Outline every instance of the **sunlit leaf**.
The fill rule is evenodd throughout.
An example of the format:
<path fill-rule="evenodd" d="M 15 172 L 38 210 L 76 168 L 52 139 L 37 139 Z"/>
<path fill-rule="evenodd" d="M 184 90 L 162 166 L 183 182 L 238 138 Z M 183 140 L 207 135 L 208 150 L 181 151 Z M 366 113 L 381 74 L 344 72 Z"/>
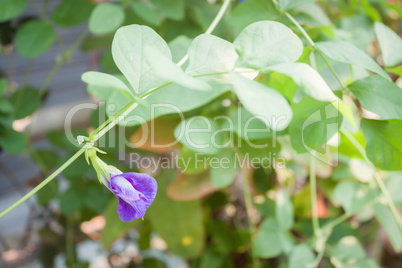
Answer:
<path fill-rule="evenodd" d="M 286 26 L 280 23 L 272 21 L 260 21 L 252 24 L 246 27 L 237 37 L 234 42 L 235 49 L 239 55 L 239 59 L 237 65 L 240 67 L 247 67 L 259 69 L 265 69 L 269 66 L 284 63 L 294 62 L 302 55 L 303 47 L 301 40 Z"/>
<path fill-rule="evenodd" d="M 263 84 L 248 79 L 232 72 L 231 76 L 234 87 L 234 90 L 244 107 L 253 114 L 260 117 L 263 122 L 274 131 L 280 131 L 286 128 L 289 124 L 292 118 L 292 111 L 286 99 L 277 91 Z"/>

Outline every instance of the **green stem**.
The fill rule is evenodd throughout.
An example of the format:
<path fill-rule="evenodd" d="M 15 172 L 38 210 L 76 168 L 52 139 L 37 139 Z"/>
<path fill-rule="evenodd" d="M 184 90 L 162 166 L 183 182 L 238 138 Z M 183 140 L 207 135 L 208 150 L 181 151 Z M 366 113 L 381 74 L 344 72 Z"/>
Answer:
<path fill-rule="evenodd" d="M 82 154 L 84 153 L 86 149 L 82 148 L 78 151 L 60 167 L 43 181 L 33 189 L 25 195 L 12 205 L 2 212 L 0 214 L 0 218 L 1 218 L 18 206 L 41 189 L 54 178 L 58 175 L 65 169 L 73 162 Z"/>
<path fill-rule="evenodd" d="M 131 106 L 134 102 L 134 100 L 126 105 L 121 109 L 113 115 L 111 116 L 96 129 L 90 133 L 89 137 L 92 141 L 93 140 L 95 135 L 102 129 L 106 127 L 110 122 L 111 121 L 118 116 L 119 116 L 119 114 Z"/>
<path fill-rule="evenodd" d="M 366 154 L 365 150 L 362 146 L 348 130 L 342 127 L 341 131 L 345 136 L 355 147 L 363 157 L 367 163 L 368 164 L 369 164 L 373 171 L 373 174 L 377 184 L 379 187 L 387 203 L 387 204 L 391 211 L 396 222 L 397 222 L 399 230 L 402 235 L 402 221 L 399 213 L 391 197 L 391 196 L 375 166 L 374 166 L 368 158 Z"/>
<path fill-rule="evenodd" d="M 315 160 L 314 156 L 310 154 L 309 159 L 310 179 L 310 190 L 311 200 L 312 218 L 312 222 L 314 233 L 316 237 L 320 237 L 321 233 L 318 217 L 317 208 L 317 192 L 316 183 L 315 164 Z"/>

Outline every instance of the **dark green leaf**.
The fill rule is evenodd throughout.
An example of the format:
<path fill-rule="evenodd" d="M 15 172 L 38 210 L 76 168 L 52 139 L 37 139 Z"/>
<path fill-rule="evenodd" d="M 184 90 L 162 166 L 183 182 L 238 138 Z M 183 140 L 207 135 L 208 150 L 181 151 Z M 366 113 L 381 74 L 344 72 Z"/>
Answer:
<path fill-rule="evenodd" d="M 201 209 L 199 201 L 186 201 L 180 202 L 171 200 L 165 193 L 166 188 L 171 181 L 177 177 L 177 172 L 167 170 L 157 177 L 158 187 L 158 193 L 153 203 L 145 216 L 149 218 L 155 230 L 166 242 L 172 251 L 186 258 L 193 258 L 200 255 L 204 245 L 205 234 L 202 217 Z"/>
<path fill-rule="evenodd" d="M 26 145 L 25 135 L 21 133 L 16 131 L 11 128 L 0 126 L 0 148 L 4 149 L 7 152 L 11 154 L 16 154 L 21 152 L 25 149 Z"/>
<path fill-rule="evenodd" d="M 402 120 L 395 120 L 383 121 L 363 119 L 361 122 L 361 126 L 366 140 L 366 150 L 367 156 L 374 165 L 385 170 L 402 170 Z"/>
<path fill-rule="evenodd" d="M 22 57 L 29 58 L 34 58 L 48 51 L 53 45 L 57 38 L 57 35 L 53 27 L 49 24 L 42 21 L 33 20 L 24 24 L 17 32 L 16 37 L 15 44 L 18 52 Z"/>
<path fill-rule="evenodd" d="M 50 201 L 56 197 L 57 197 L 58 193 L 58 181 L 59 180 L 55 179 L 54 180 L 47 184 L 45 188 L 46 189 L 43 189 L 36 194 L 38 203 L 41 205 L 45 205 Z"/>
<path fill-rule="evenodd" d="M 95 5 L 89 1 L 83 0 L 63 0 L 60 4 L 55 7 L 52 13 L 52 20 L 59 25 L 66 27 L 70 27 L 74 26 L 79 25 L 87 21 Z"/>
<path fill-rule="evenodd" d="M 77 212 L 82 208 L 83 202 L 83 196 L 73 188 L 70 188 L 67 190 L 61 195 L 60 200 L 60 211 L 65 215 L 71 215 Z"/>
<path fill-rule="evenodd" d="M 180 20 L 184 18 L 185 4 L 185 0 L 151 0 L 151 3 L 153 3 L 157 9 L 161 12 L 168 18 L 175 20 Z"/>
<path fill-rule="evenodd" d="M 99 187 L 93 186 L 89 186 L 86 190 L 84 194 L 84 202 L 89 208 L 94 210 L 98 212 L 101 212 L 105 207 L 108 202 L 109 198 L 109 196 L 103 191 L 102 186 L 97 186 Z"/>
<path fill-rule="evenodd" d="M 258 21 L 267 20 L 274 20 L 279 14 L 276 9 L 272 2 L 273 1 L 257 0 L 248 0 L 244 1 L 237 6 L 236 7 L 231 15 L 230 20 L 231 24 L 241 29 L 242 29 L 250 24 Z"/>
<path fill-rule="evenodd" d="M 106 208 L 104 215 L 105 217 L 106 223 L 105 227 L 102 232 L 102 244 L 105 249 L 109 248 L 113 242 L 122 236 L 126 233 L 131 229 L 138 225 L 142 221 L 138 220 L 130 222 L 125 222 L 121 221 L 117 212 L 118 202 L 117 198 L 113 197 L 110 201 Z"/>
<path fill-rule="evenodd" d="M 39 91 L 34 88 L 30 87 L 25 87 L 18 90 L 11 95 L 9 99 L 11 103 L 12 103 L 14 107 L 13 111 L 13 115 L 15 119 L 20 119 L 32 114 L 33 113 L 39 108 L 40 104 L 40 95 Z"/>
<path fill-rule="evenodd" d="M 27 5 L 28 0 L 0 0 L 0 7 L 1 5 L 0 12 L 0 22 L 3 22 L 14 18 L 21 14 L 25 9 Z"/>

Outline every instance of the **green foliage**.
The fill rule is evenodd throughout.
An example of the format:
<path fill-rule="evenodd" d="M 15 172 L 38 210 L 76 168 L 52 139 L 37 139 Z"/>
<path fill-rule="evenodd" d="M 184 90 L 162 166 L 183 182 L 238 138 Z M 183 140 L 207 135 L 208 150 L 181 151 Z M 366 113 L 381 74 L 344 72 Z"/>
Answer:
<path fill-rule="evenodd" d="M 230 19 L 232 24 L 238 28 L 242 29 L 252 23 L 264 20 L 274 20 L 279 15 L 274 5 L 271 1 L 259 0 L 249 0 L 241 3 L 234 9 Z"/>
<path fill-rule="evenodd" d="M 34 20 L 26 23 L 18 30 L 15 41 L 17 50 L 21 56 L 28 58 L 34 58 L 44 53 L 50 49 L 56 41 L 57 37 L 56 33 L 53 27 L 49 24 L 42 21 Z"/>
<path fill-rule="evenodd" d="M 383 121 L 363 119 L 362 122 L 362 128 L 367 143 L 366 147 L 367 157 L 378 167 L 385 170 L 402 170 L 402 137 L 400 134 L 402 130 L 402 120 L 395 120 Z"/>
<path fill-rule="evenodd" d="M 1 70 L 9 79 L 0 79 L 0 147 L 7 154 L 24 152 L 24 157 L 30 156 L 45 175 L 68 160 L 80 147 L 77 141 L 69 141 L 63 131 L 55 130 L 46 135 L 50 149 L 37 149 L 29 134 L 29 126 L 24 133 L 15 131 L 24 121 L 13 122 L 34 114 L 53 91 L 47 91 L 48 84 L 63 64 L 68 63 L 76 49 L 91 53 L 101 72 L 90 71 L 81 75 L 89 94 L 106 103 L 91 115 L 91 123 L 73 131 L 71 137 L 88 136 L 88 129 L 103 123 L 112 115 L 126 115 L 117 119 L 110 118 L 110 126 L 119 125 L 119 133 L 108 132 L 93 145 L 108 153 L 101 159 L 125 172 L 138 171 L 135 165 L 129 168 L 124 161 L 117 161 L 117 157 L 139 155 L 139 159 L 160 160 L 152 173 L 158 178 L 158 194 L 142 220 L 126 223 L 120 220 L 117 212 L 118 200 L 104 187 L 99 185 L 91 168 L 83 157 L 78 158 L 44 189 L 37 193 L 37 200 L 46 215 L 65 229 L 44 239 L 53 245 L 65 244 L 65 233 L 70 244 L 80 243 L 82 235 L 77 227 L 85 221 L 106 222 L 103 231 L 85 235 L 101 242 L 104 248 L 117 255 L 116 240 L 139 244 L 141 258 L 135 258 L 135 264 L 144 267 L 168 267 L 177 254 L 194 267 L 311 267 L 371 267 L 388 266 L 389 242 L 398 254 L 402 249 L 402 229 L 391 203 L 401 208 L 402 133 L 401 76 L 402 51 L 397 18 L 402 14 L 401 8 L 389 1 L 248 0 L 241 2 L 186 0 L 116 0 L 112 1 L 60 0 L 51 5 L 34 3 L 34 19 L 25 15 L 26 0 L 0 0 L 1 43 L 0 52 L 7 57 L 14 50 L 28 62 L 23 81 L 14 78 L 14 69 Z M 39 91 L 27 85 L 40 83 L 29 74 L 38 67 L 36 59 L 54 47 L 61 51 Z M 60 27 L 84 31 L 70 48 L 64 48 L 63 34 L 56 34 Z M 365 252 L 374 245 L 383 249 L 370 259 Z M 145 144 L 126 144 L 142 135 L 147 139 Z M 168 249 L 160 250 L 156 244 L 162 238 Z M 162 148 L 152 147 L 155 140 L 157 144 L 176 143 Z M 54 246 L 51 258 L 65 248 Z M 391 198 L 377 184 L 383 181 Z M 387 237 L 378 235 L 378 228 L 383 228 Z M 171 164 L 178 159 L 172 170 L 162 164 Z M 146 168 L 137 163 L 141 172 L 152 171 Z M 74 233 L 73 241 L 68 237 L 72 229 Z M 131 266 L 121 258 L 122 266 Z M 229 7 L 220 13 L 221 5 Z M 213 34 L 203 34 L 208 28 Z M 120 109 L 130 107 L 130 112 Z"/>
<path fill-rule="evenodd" d="M 235 49 L 239 55 L 237 66 L 254 68 L 260 70 L 266 69 L 271 65 L 293 62 L 297 60 L 301 55 L 303 50 L 303 46 L 299 38 L 286 26 L 280 23 L 272 21 L 264 21 L 254 23 L 246 27 L 237 37 L 234 42 Z"/>
<path fill-rule="evenodd" d="M 154 26 L 160 26 L 160 25 L 162 21 L 161 17 L 155 9 L 150 7 L 146 4 L 142 2 L 132 2 L 131 5 L 132 10 L 139 16 L 150 24 Z"/>
<path fill-rule="evenodd" d="M 344 41 L 328 41 L 324 42 L 320 42 L 316 43 L 317 47 L 327 56 L 333 60 L 349 64 L 352 64 L 363 67 L 384 77 L 385 79 L 390 80 L 388 75 L 373 59 L 352 44 Z"/>
<path fill-rule="evenodd" d="M 38 90 L 34 88 L 30 87 L 25 87 L 20 89 L 15 92 L 10 96 L 9 100 L 13 106 L 13 111 L 12 113 L 15 119 L 20 119 L 32 114 L 39 108 L 40 104 L 40 95 Z"/>
<path fill-rule="evenodd" d="M 283 252 L 283 249 L 280 236 L 281 234 L 280 228 L 277 222 L 273 218 L 269 218 L 264 220 L 260 227 L 256 238 L 253 244 L 253 253 L 256 257 L 265 258 L 270 258 L 278 256 Z"/>
<path fill-rule="evenodd" d="M 117 239 L 122 236 L 126 233 L 131 229 L 139 224 L 139 220 L 131 222 L 124 222 L 119 219 L 117 212 L 118 202 L 117 198 L 111 199 L 106 208 L 104 214 L 106 222 L 105 227 L 102 232 L 102 244 L 105 249 L 110 247 L 113 242 Z"/>
<path fill-rule="evenodd" d="M 124 10 L 122 6 L 110 4 L 108 3 L 102 3 L 104 4 L 99 4 L 95 7 L 90 16 L 89 23 L 89 31 L 95 34 L 99 34 L 99 35 L 108 33 L 113 32 L 123 24 L 125 17 Z"/>
<path fill-rule="evenodd" d="M 309 4 L 315 1 L 313 0 L 279 0 L 279 6 L 281 10 L 287 10 L 295 8 L 301 6 Z"/>
<path fill-rule="evenodd" d="M 334 135 L 339 131 L 342 123 L 342 116 L 338 111 L 331 103 L 327 102 L 318 101 L 308 96 L 306 96 L 297 104 L 293 108 L 293 114 L 295 115 L 289 126 L 289 131 L 292 147 L 299 153 L 303 153 L 312 149 L 316 149 L 327 142 Z"/>
<path fill-rule="evenodd" d="M 395 66 L 402 63 L 402 56 L 400 52 L 402 49 L 402 42 L 401 38 L 388 27 L 380 22 L 375 22 L 375 31 L 381 50 L 385 66 Z"/>
<path fill-rule="evenodd" d="M 27 5 L 28 0 L 1 0 L 0 3 L 1 8 L 0 11 L 0 22 L 2 22 L 7 21 L 16 17 L 22 13 L 25 9 Z"/>
<path fill-rule="evenodd" d="M 231 77 L 234 84 L 234 90 L 240 100 L 246 109 L 256 116 L 260 116 L 264 123 L 269 127 L 275 131 L 280 131 L 285 129 L 289 124 L 293 116 L 292 111 L 286 99 L 277 91 L 255 81 L 252 81 L 232 72 Z"/>
<path fill-rule="evenodd" d="M 193 258 L 199 256 L 204 246 L 205 231 L 202 222 L 202 215 L 199 201 L 174 201 L 166 195 L 165 190 L 168 184 L 175 178 L 176 172 L 172 171 L 166 171 L 157 178 L 159 191 L 157 196 L 154 202 L 147 212 L 150 221 L 155 230 L 166 242 L 171 250 L 184 257 L 189 258 Z"/>
<path fill-rule="evenodd" d="M 359 101 L 364 108 L 379 115 L 381 119 L 385 120 L 390 119 L 402 119 L 402 108 L 400 104 L 402 103 L 402 89 L 393 83 L 382 77 L 378 75 L 372 75 L 360 80 L 355 81 L 350 85 L 348 87 L 352 92 L 359 100 Z"/>
<path fill-rule="evenodd" d="M 71 27 L 76 26 L 82 24 L 87 21 L 94 7 L 94 6 L 91 2 L 83 0 L 63 0 L 60 4 L 55 7 L 52 13 L 52 20 L 59 25 L 65 27 Z"/>

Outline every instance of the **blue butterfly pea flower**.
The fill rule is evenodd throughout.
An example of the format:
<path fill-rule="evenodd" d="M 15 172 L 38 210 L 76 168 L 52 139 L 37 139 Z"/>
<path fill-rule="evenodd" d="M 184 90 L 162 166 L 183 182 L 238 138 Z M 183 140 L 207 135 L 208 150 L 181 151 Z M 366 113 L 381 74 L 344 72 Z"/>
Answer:
<path fill-rule="evenodd" d="M 112 192 L 118 199 L 118 207 L 117 211 L 119 214 L 121 220 L 127 222 L 133 221 L 139 218 L 143 218 L 148 207 L 151 205 L 155 198 L 157 191 L 157 184 L 154 178 L 146 174 L 131 172 L 133 173 L 110 174 L 110 182 L 104 178 L 103 182 Z"/>
<path fill-rule="evenodd" d="M 127 222 L 133 221 L 139 218 L 143 219 L 146 211 L 154 200 L 157 192 L 157 184 L 155 179 L 147 174 L 131 172 L 129 173 L 123 173 L 113 166 L 108 165 L 99 158 L 96 154 L 96 149 L 88 149 L 86 152 L 87 161 L 91 160 L 92 165 L 96 171 L 99 181 L 107 187 L 118 199 L 118 206 L 117 211 L 122 221 Z"/>

